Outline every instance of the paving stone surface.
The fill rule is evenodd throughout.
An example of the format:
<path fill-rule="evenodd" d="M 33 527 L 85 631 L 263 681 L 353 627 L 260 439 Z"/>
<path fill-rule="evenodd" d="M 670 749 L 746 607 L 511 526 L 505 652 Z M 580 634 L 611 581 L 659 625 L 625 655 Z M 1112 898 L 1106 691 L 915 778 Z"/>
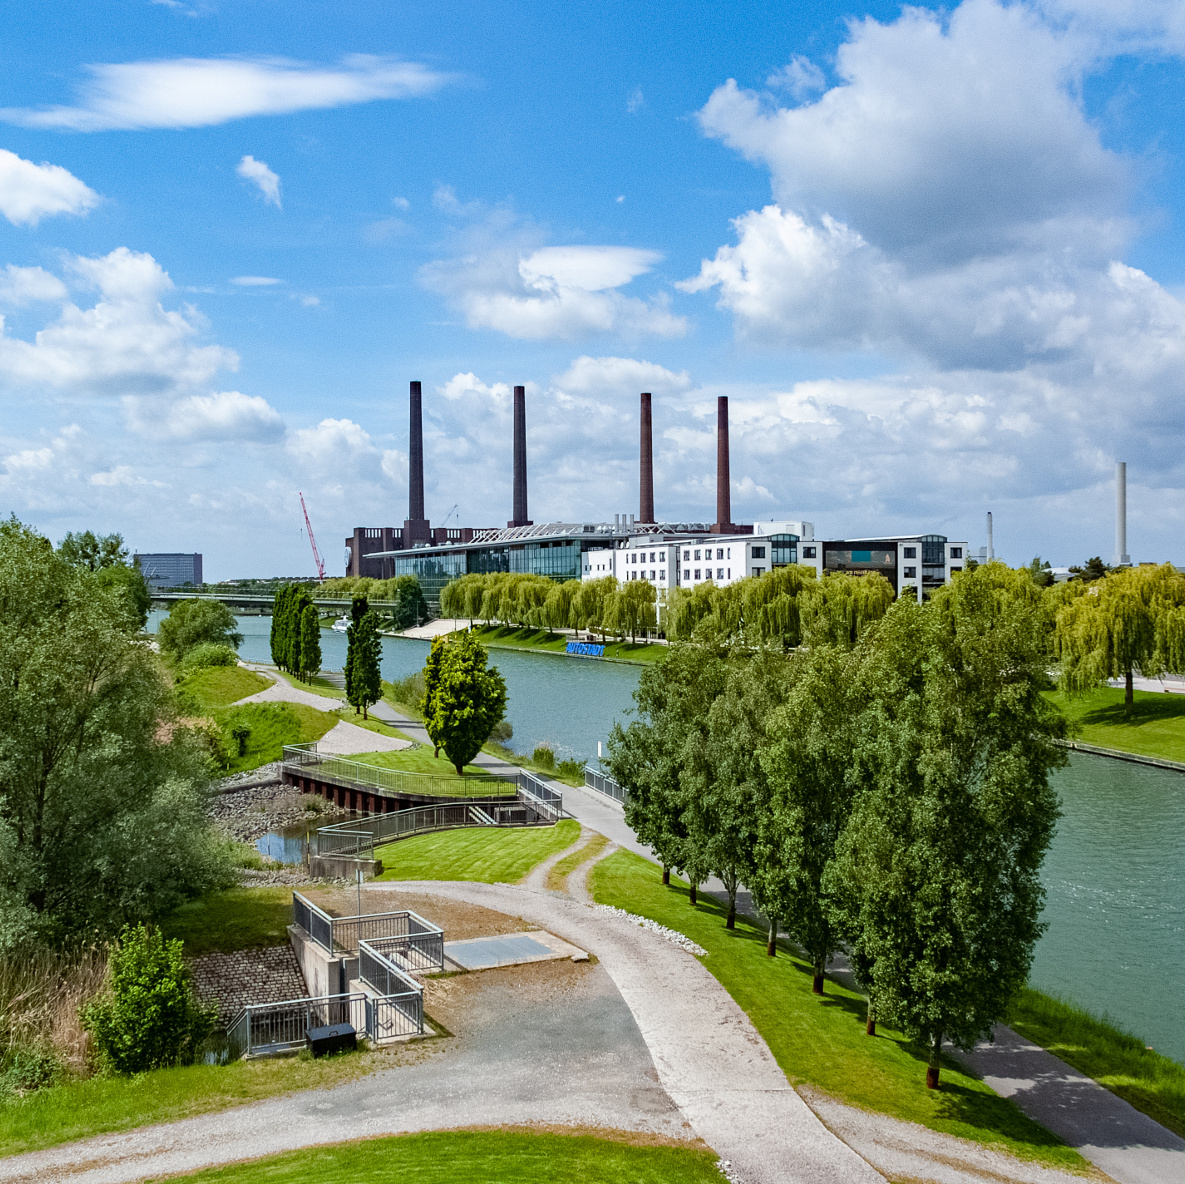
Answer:
<path fill-rule="evenodd" d="M 245 1005 L 283 1001 L 304 997 L 307 991 L 294 951 L 289 945 L 263 947 L 229 953 L 211 953 L 195 959 L 192 965 L 195 990 L 202 999 L 216 1004 L 221 1022 L 229 1022 Z"/>

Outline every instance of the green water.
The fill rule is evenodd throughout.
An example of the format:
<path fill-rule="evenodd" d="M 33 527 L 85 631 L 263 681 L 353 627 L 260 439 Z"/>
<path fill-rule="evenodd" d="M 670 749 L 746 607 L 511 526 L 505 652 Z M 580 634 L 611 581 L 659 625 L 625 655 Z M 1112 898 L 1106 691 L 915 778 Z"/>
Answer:
<path fill-rule="evenodd" d="M 1087 754 L 1073 754 L 1069 765 L 1054 776 L 1065 809 L 1044 868 L 1047 932 L 1036 947 L 1032 984 L 1108 1016 L 1165 1054 L 1185 1063 L 1185 1032 L 1176 1002 L 1185 983 L 1185 775 Z M 640 671 L 636 666 L 494 649 L 490 657 L 507 679 L 514 748 L 521 752 L 549 740 L 561 757 L 591 758 L 614 720 L 625 718 Z M 383 639 L 383 677 L 400 678 L 422 667 L 429 643 L 402 639 Z M 243 658 L 268 662 L 269 617 L 242 617 Z M 345 659 L 345 635 L 322 632 L 325 668 L 340 669 Z"/>

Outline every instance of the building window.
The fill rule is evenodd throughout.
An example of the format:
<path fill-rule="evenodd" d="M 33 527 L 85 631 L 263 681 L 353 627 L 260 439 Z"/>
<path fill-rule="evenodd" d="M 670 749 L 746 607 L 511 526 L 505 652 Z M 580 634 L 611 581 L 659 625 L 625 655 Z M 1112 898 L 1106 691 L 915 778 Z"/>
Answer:
<path fill-rule="evenodd" d="M 764 573 L 764 568 L 759 566 L 752 568 L 752 574 L 755 576 L 762 576 Z"/>
<path fill-rule="evenodd" d="M 731 549 L 730 546 L 727 550 L 727 558 L 731 558 Z"/>
<path fill-rule="evenodd" d="M 727 578 L 731 580 L 731 570 L 729 567 L 727 570 Z"/>
<path fill-rule="evenodd" d="M 916 559 L 917 555 L 917 547 L 905 547 L 903 550 L 903 557 L 906 559 Z"/>
<path fill-rule="evenodd" d="M 904 569 L 904 579 L 916 579 L 916 566 L 905 566 Z M 912 549 L 906 549 L 911 551 Z"/>
<path fill-rule="evenodd" d="M 724 552 L 723 548 L 717 548 L 716 553 L 716 559 L 724 559 Z"/>
<path fill-rule="evenodd" d="M 650 562 L 654 562 L 656 559 L 656 553 L 652 552 L 650 554 Z"/>
<path fill-rule="evenodd" d="M 951 547 L 949 550 L 949 555 L 951 559 L 962 559 L 962 547 Z"/>
<path fill-rule="evenodd" d="M 694 555 L 694 557 L 697 561 L 701 559 L 701 549 L 696 549 Z"/>
<path fill-rule="evenodd" d="M 660 569 L 658 575 L 659 581 L 665 582 L 666 578 L 666 574 L 665 569 Z"/>
<path fill-rule="evenodd" d="M 754 546 L 752 549 L 752 558 L 757 559 L 763 559 L 766 557 L 765 552 L 765 546 Z M 805 554 L 805 548 L 804 550 L 804 556 Z"/>
<path fill-rule="evenodd" d="M 689 550 L 684 550 L 683 558 L 685 562 L 691 560 L 691 554 Z"/>
<path fill-rule="evenodd" d="M 962 566 L 952 566 L 950 570 L 952 575 L 962 571 Z"/>
<path fill-rule="evenodd" d="M 650 578 L 653 583 L 656 577 L 656 572 L 652 569 L 650 573 Z"/>
<path fill-rule="evenodd" d="M 724 568 L 717 568 L 717 580 L 724 580 Z"/>
<path fill-rule="evenodd" d="M 694 569 L 694 579 L 698 581 L 701 577 L 701 569 Z"/>
<path fill-rule="evenodd" d="M 806 559 L 815 559 L 817 556 L 817 551 L 815 546 L 804 546 L 802 550 L 803 558 Z"/>

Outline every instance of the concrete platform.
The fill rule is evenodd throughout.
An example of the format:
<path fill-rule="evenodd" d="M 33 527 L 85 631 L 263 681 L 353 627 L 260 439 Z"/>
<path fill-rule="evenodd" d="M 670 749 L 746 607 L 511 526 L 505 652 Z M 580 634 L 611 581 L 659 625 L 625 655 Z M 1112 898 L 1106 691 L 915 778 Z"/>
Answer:
<path fill-rule="evenodd" d="M 557 960 L 588 961 L 588 953 L 545 931 L 539 930 L 444 943 L 445 968 L 471 971 Z"/>

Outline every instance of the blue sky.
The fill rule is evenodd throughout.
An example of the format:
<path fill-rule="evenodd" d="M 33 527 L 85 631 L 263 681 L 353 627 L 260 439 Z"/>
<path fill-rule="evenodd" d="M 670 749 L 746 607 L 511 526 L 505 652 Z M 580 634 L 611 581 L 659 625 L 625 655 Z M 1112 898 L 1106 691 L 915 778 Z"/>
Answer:
<path fill-rule="evenodd" d="M 1039 553 L 1059 564 L 1113 551 L 1113 460 L 1129 461 L 1129 548 L 1136 559 L 1183 559 L 1182 364 L 1185 360 L 1182 95 L 1185 5 L 1068 0 L 1009 5 L 973 0 L 953 9 L 818 5 L 345 4 L 125 2 L 10 6 L 0 58 L 0 485 L 7 507 L 56 539 L 71 528 L 118 530 L 139 550 L 202 550 L 209 578 L 311 571 L 296 495 L 302 489 L 332 571 L 353 526 L 397 524 L 406 516 L 406 383 L 424 381 L 429 516 L 496 526 L 510 517 L 509 386 L 527 384 L 531 512 L 536 521 L 596 519 L 636 508 L 637 392 L 655 391 L 656 509 L 665 519 L 710 519 L 714 507 L 714 397 L 731 395 L 734 518 L 808 517 L 825 536 L 925 529 L 982 543 L 984 511 L 995 511 L 997 548 L 1016 563 Z"/>

